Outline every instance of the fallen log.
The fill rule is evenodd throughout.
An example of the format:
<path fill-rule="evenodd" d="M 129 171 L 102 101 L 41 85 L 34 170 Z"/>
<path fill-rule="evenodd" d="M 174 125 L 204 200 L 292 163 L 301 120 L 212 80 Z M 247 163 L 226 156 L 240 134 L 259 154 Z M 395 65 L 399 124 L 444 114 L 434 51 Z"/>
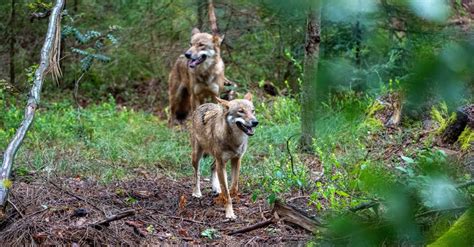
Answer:
<path fill-rule="evenodd" d="M 277 219 L 279 218 L 284 221 L 297 225 L 311 232 L 315 232 L 323 226 L 321 222 L 308 216 L 303 212 L 294 207 L 285 204 L 277 200 L 274 205 L 273 212 Z"/>
<path fill-rule="evenodd" d="M 474 106 L 473 104 L 458 108 L 456 112 L 456 119 L 448 125 L 442 134 L 441 141 L 446 144 L 454 144 L 458 139 L 461 134 L 467 126 L 474 129 Z"/>

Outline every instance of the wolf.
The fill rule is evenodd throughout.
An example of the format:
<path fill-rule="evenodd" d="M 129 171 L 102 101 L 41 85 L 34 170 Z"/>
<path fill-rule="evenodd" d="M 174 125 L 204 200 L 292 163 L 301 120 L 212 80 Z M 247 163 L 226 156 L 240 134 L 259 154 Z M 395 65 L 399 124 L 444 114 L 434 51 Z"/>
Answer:
<path fill-rule="evenodd" d="M 224 37 L 201 32 L 198 28 L 193 28 L 191 35 L 190 48 L 182 55 L 179 56 L 172 69 L 169 75 L 169 104 L 170 114 L 168 123 L 171 126 L 178 123 L 183 123 L 186 119 L 189 113 L 193 111 L 198 106 L 203 103 L 209 98 L 213 99 L 218 96 L 223 89 L 226 79 L 224 75 L 225 66 L 220 54 L 220 47 Z"/>
<path fill-rule="evenodd" d="M 246 151 L 249 136 L 253 136 L 255 132 L 255 128 L 259 123 L 255 115 L 255 110 L 252 100 L 252 94 L 248 93 L 241 99 L 237 99 L 229 101 L 223 99 L 217 98 L 218 104 L 208 103 L 198 106 L 192 116 L 191 136 L 192 154 L 191 156 L 194 169 L 194 180 L 195 184 L 192 195 L 199 198 L 202 196 L 200 188 L 200 176 L 199 163 L 204 153 L 212 155 L 215 159 L 215 165 L 212 170 L 212 187 L 213 191 L 219 193 L 219 199 L 224 205 L 226 218 L 235 219 L 236 217 L 233 211 L 231 196 L 237 196 L 239 175 L 242 157 Z M 226 163 L 230 160 L 231 164 L 231 176 L 232 180 L 230 192 L 227 185 Z"/>

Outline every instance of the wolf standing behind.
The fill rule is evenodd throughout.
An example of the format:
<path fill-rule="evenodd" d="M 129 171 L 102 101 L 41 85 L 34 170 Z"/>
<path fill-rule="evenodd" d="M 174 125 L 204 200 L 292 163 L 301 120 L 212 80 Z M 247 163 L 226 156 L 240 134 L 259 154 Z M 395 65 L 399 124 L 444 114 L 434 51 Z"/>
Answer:
<path fill-rule="evenodd" d="M 192 31 L 192 35 L 190 44 L 191 46 L 185 53 L 178 58 L 169 75 L 169 95 L 170 111 L 169 124 L 170 126 L 177 123 L 183 123 L 186 119 L 189 113 L 193 111 L 196 107 L 205 102 L 206 98 L 215 99 L 223 89 L 225 80 L 224 71 L 224 64 L 220 55 L 220 46 L 223 38 L 218 36 L 200 32 L 196 27 Z"/>
<path fill-rule="evenodd" d="M 195 186 L 193 192 L 193 196 L 201 198 L 199 162 L 204 152 L 210 154 L 215 157 L 215 165 L 212 172 L 212 188 L 214 192 L 220 193 L 219 198 L 224 204 L 226 218 L 236 218 L 233 210 L 231 196 L 238 196 L 238 184 L 241 160 L 247 148 L 248 136 L 254 135 L 254 129 L 258 124 L 255 114 L 255 110 L 252 101 L 252 95 L 248 92 L 243 99 L 239 99 L 228 101 L 217 98 L 219 104 L 208 103 L 199 106 L 193 114 L 192 119 L 191 137 L 192 151 L 192 162 L 194 169 Z M 225 167 L 228 160 L 231 160 L 231 172 L 232 180 L 230 192 L 227 185 L 227 176 Z"/>

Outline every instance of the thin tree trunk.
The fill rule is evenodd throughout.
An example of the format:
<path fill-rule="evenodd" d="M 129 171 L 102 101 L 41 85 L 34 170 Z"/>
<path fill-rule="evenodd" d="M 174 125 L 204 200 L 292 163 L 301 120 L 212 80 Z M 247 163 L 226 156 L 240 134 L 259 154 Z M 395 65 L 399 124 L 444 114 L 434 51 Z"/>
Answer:
<path fill-rule="evenodd" d="M 205 17 L 206 15 L 206 1 L 204 0 L 196 0 L 197 6 L 197 27 L 199 30 L 203 30 Z"/>
<path fill-rule="evenodd" d="M 213 1 L 214 0 L 208 0 L 208 9 L 209 21 L 211 26 L 211 30 L 213 35 L 218 35 L 219 33 L 219 31 L 217 23 Z"/>
<path fill-rule="evenodd" d="M 79 0 L 74 0 L 73 3 L 73 8 L 74 14 L 77 14 L 78 10 Z"/>
<path fill-rule="evenodd" d="M 307 20 L 307 28 L 305 50 L 304 71 L 304 75 L 301 93 L 301 102 L 302 106 L 301 121 L 302 134 L 301 145 L 303 151 L 308 152 L 312 150 L 313 139 L 315 138 L 317 107 L 317 102 L 316 97 L 317 93 L 316 89 L 317 79 L 316 75 L 318 70 L 320 37 L 320 6 L 315 9 L 310 9 Z"/>
<path fill-rule="evenodd" d="M 28 101 L 25 110 L 24 119 L 19 127 L 4 153 L 2 166 L 0 169 L 0 208 L 4 209 L 6 205 L 9 189 L 12 184 L 9 179 L 16 152 L 22 143 L 27 132 L 33 121 L 35 114 L 35 112 L 40 102 L 40 94 L 45 75 L 50 72 L 54 75 L 52 76 L 57 78 L 59 69 L 57 63 L 58 61 L 60 41 L 60 27 L 61 11 L 64 5 L 65 0 L 57 0 L 56 4 L 51 13 L 50 19 L 45 41 L 41 51 L 41 58 L 39 66 L 35 73 L 35 77 Z M 3 211 L 1 215 L 3 217 Z"/>
<path fill-rule="evenodd" d="M 10 15 L 9 32 L 10 49 L 9 53 L 10 61 L 9 66 L 10 80 L 10 84 L 16 86 L 15 79 L 15 47 L 16 39 L 15 28 L 16 8 L 16 0 L 11 0 L 11 11 Z"/>

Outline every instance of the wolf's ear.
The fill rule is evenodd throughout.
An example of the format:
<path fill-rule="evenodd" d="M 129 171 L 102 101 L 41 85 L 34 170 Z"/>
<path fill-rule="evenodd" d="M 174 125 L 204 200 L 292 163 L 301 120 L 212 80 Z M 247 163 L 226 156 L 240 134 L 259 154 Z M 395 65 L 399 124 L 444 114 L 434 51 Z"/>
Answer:
<path fill-rule="evenodd" d="M 200 31 L 198 28 L 193 28 L 191 34 L 192 35 L 194 35 L 201 32 Z"/>
<path fill-rule="evenodd" d="M 218 97 L 215 97 L 218 103 L 225 107 L 227 110 L 229 107 L 229 101 L 222 99 Z"/>
<path fill-rule="evenodd" d="M 218 45 L 220 46 L 221 45 L 223 40 L 224 40 L 225 35 L 220 36 L 218 35 L 213 35 L 213 42 Z"/>
<path fill-rule="evenodd" d="M 247 101 L 252 101 L 253 95 L 249 92 L 245 94 L 244 99 L 249 100 Z"/>

